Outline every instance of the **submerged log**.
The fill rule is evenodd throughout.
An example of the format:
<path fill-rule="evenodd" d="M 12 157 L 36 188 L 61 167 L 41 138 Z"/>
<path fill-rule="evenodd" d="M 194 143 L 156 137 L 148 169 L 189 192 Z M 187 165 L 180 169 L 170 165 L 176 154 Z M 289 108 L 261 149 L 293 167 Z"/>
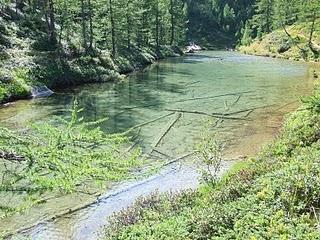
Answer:
<path fill-rule="evenodd" d="M 172 157 L 165 153 L 159 150 L 160 149 L 153 148 L 153 151 L 169 159 L 172 158 Z"/>
<path fill-rule="evenodd" d="M 163 119 L 172 115 L 174 115 L 174 113 L 169 113 L 171 114 L 167 114 L 152 120 L 138 125 L 131 128 L 132 130 L 135 129 L 140 128 L 146 125 L 150 124 L 159 120 Z"/>
<path fill-rule="evenodd" d="M 225 116 L 222 114 L 213 114 L 200 111 L 194 111 L 175 109 L 164 109 L 167 111 L 177 112 L 184 113 L 194 114 L 198 115 L 202 115 L 211 117 L 220 119 L 233 120 L 249 120 L 245 118 L 241 118 Z"/>
<path fill-rule="evenodd" d="M 155 142 L 153 146 L 152 147 L 151 153 L 153 152 L 155 148 L 159 145 L 161 141 L 168 133 L 172 128 L 178 121 L 181 118 L 182 114 L 183 113 L 176 113 L 176 117 L 171 121 L 165 129 L 164 131 L 158 138 Z"/>
<path fill-rule="evenodd" d="M 178 157 L 163 164 L 163 166 L 167 166 L 177 162 L 193 155 L 197 153 L 199 151 L 193 151 L 195 152 L 188 153 L 179 157 Z"/>
<path fill-rule="evenodd" d="M 242 91 L 244 92 L 229 93 L 218 95 L 202 97 L 196 97 L 183 99 L 172 101 L 166 101 L 166 102 L 150 104 L 138 106 L 126 107 L 125 107 L 121 109 L 129 110 L 141 108 L 152 107 L 159 106 L 163 104 L 179 103 L 183 102 L 194 101 L 210 99 L 218 98 L 222 97 L 231 96 L 235 96 L 243 94 L 255 92 L 253 91 Z"/>

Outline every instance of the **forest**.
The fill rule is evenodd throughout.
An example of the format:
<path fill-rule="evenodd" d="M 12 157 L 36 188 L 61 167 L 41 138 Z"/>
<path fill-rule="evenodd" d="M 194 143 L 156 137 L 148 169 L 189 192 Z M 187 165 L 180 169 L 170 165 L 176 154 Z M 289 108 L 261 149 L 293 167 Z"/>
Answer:
<path fill-rule="evenodd" d="M 319 88 L 320 68 L 320 0 L 0 0 L 0 240 L 19 239 L 209 239 L 320 239 L 320 234 L 320 92 Z"/>
<path fill-rule="evenodd" d="M 11 88 L 1 83 L 0 101 L 5 102 L 19 98 L 25 98 L 30 95 L 33 85 L 46 85 L 53 88 L 85 82 L 94 82 L 120 78 L 119 74 L 130 72 L 165 56 L 173 56 L 183 53 L 179 48 L 194 42 L 208 49 L 243 48 L 242 52 L 264 55 L 284 54 L 289 51 L 287 58 L 317 59 L 319 54 L 319 37 L 317 33 L 319 5 L 317 0 L 300 1 L 268 0 L 237 0 L 233 1 L 221 0 L 203 0 L 199 1 L 187 0 L 154 0 L 136 1 L 132 0 L 90 1 L 45 1 L 1 0 L 0 12 L 1 16 L 0 36 L 1 52 L 1 82 L 11 81 Z M 257 41 L 262 40 L 262 44 L 255 46 Z M 5 71 L 11 67 L 14 71 Z M 268 36 L 272 32 L 272 37 Z"/>

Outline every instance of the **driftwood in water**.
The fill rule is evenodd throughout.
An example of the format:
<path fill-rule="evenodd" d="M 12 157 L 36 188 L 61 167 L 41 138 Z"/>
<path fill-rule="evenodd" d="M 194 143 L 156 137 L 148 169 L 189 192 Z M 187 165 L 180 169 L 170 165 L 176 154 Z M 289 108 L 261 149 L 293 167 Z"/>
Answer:
<path fill-rule="evenodd" d="M 193 82 L 187 83 L 186 82 L 185 87 L 188 87 L 196 84 L 202 82 L 200 81 L 197 81 Z"/>
<path fill-rule="evenodd" d="M 252 113 L 252 111 L 259 109 L 261 109 L 273 106 L 276 104 L 271 104 L 273 105 L 269 105 L 257 107 L 241 110 L 233 112 L 221 113 L 212 113 L 212 115 L 216 115 L 229 116 L 235 115 L 237 114 L 249 112 Z"/>
<path fill-rule="evenodd" d="M 250 115 L 250 114 L 254 112 L 254 110 L 252 109 L 248 111 L 248 113 L 243 117 L 246 118 Z"/>
<path fill-rule="evenodd" d="M 135 129 L 140 128 L 144 126 L 157 121 L 170 116 L 174 114 L 175 113 L 170 113 L 152 120 L 138 125 L 131 128 L 132 130 Z"/>
<path fill-rule="evenodd" d="M 172 157 L 165 153 L 155 148 L 153 148 L 153 151 L 158 153 L 163 156 L 169 159 L 172 158 Z"/>
<path fill-rule="evenodd" d="M 161 141 L 168 133 L 171 129 L 181 117 L 183 115 L 180 113 L 176 113 L 176 117 L 170 122 L 164 131 L 158 138 L 155 142 L 153 146 L 152 145 L 152 149 L 151 154 L 154 150 L 154 148 L 155 148 L 159 145 Z"/>
<path fill-rule="evenodd" d="M 136 147 L 141 141 L 142 140 L 139 140 L 135 142 L 129 147 L 125 150 L 124 154 L 130 153 L 130 151 Z"/>
<path fill-rule="evenodd" d="M 273 111 L 278 111 L 286 107 L 296 103 L 298 102 L 298 100 L 294 100 L 296 101 L 293 101 L 283 105 Z"/>
<path fill-rule="evenodd" d="M 221 119 L 232 120 L 247 120 L 249 119 L 241 118 L 225 116 L 222 114 L 213 114 L 200 111 L 192 111 L 177 109 L 164 109 L 167 111 L 177 112 L 184 113 L 194 114 L 199 115 L 203 115 L 212 117 Z"/>
<path fill-rule="evenodd" d="M 189 153 L 182 156 L 178 157 L 163 164 L 163 166 L 167 166 L 177 162 L 184 159 L 197 153 L 197 151 L 195 151 L 190 153 Z"/>
<path fill-rule="evenodd" d="M 235 101 L 231 104 L 231 106 L 235 106 L 240 100 L 242 96 L 243 95 L 239 95 Z"/>
<path fill-rule="evenodd" d="M 122 109 L 130 110 L 134 109 L 150 107 L 159 106 L 163 104 L 178 103 L 182 102 L 195 101 L 200 100 L 211 99 L 228 96 L 232 96 L 244 94 L 248 93 L 252 93 L 254 91 L 243 91 L 245 92 L 229 93 L 218 95 L 203 97 L 197 97 L 184 99 L 172 101 L 163 102 L 161 103 L 157 103 L 145 105 L 129 107 L 125 107 Z"/>
<path fill-rule="evenodd" d="M 269 107 L 274 106 L 274 103 L 273 105 L 269 105 L 258 107 L 251 108 L 228 113 L 229 112 L 223 113 L 216 113 L 218 112 L 213 113 L 209 113 L 201 111 L 193 111 L 178 109 L 165 109 L 166 111 L 177 112 L 187 113 L 194 114 L 203 115 L 221 119 L 230 120 L 249 120 L 247 119 L 246 119 L 254 110 L 261 109 Z M 236 117 L 231 117 L 232 115 L 236 115 L 241 113 L 247 113 L 244 117 L 240 118 Z"/>

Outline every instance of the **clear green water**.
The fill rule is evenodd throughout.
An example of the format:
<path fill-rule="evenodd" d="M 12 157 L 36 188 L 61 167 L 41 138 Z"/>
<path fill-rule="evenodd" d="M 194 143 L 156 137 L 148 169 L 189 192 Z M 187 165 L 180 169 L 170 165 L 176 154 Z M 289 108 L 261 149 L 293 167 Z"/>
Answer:
<path fill-rule="evenodd" d="M 265 141 L 270 138 L 270 134 L 278 127 L 283 115 L 296 107 L 299 96 L 309 94 L 313 88 L 312 71 L 313 66 L 309 64 L 299 63 L 261 57 L 248 56 L 231 52 L 201 52 L 196 55 L 166 60 L 152 66 L 141 72 L 133 74 L 121 83 L 94 84 L 71 89 L 66 89 L 47 99 L 37 99 L 30 101 L 20 101 L 9 107 L 0 109 L 0 121 L 10 125 L 17 125 L 22 128 L 29 120 L 50 120 L 53 115 L 68 116 L 74 98 L 78 99 L 80 106 L 84 108 L 83 114 L 88 121 L 97 120 L 108 116 L 109 120 L 100 126 L 107 132 L 119 132 L 169 113 L 165 109 L 179 109 L 191 111 L 216 112 L 232 112 L 249 108 L 266 106 L 266 108 L 255 110 L 250 116 L 251 121 L 224 121 L 217 130 L 228 142 L 229 147 L 236 145 L 241 154 L 248 154 L 253 151 Z M 209 121 L 215 122 L 215 119 L 201 115 L 189 114 L 184 114 L 162 142 L 160 148 L 169 155 L 175 156 L 191 150 L 200 135 L 209 125 L 204 126 L 204 122 Z M 145 126 L 141 130 L 142 147 L 148 149 L 174 116 L 172 116 Z M 184 99 L 220 95 L 228 93 L 249 92 L 244 94 L 192 101 L 179 101 Z"/>
<path fill-rule="evenodd" d="M 51 121 L 53 116 L 58 115 L 67 118 L 75 97 L 84 109 L 83 116 L 90 121 L 108 117 L 108 121 L 100 125 L 108 133 L 120 132 L 170 113 L 167 109 L 174 109 L 212 113 L 229 113 L 252 108 L 258 108 L 250 114 L 246 120 L 225 120 L 217 126 L 213 126 L 217 119 L 203 115 L 185 113 L 163 139 L 157 149 L 170 156 L 177 157 L 193 150 L 200 137 L 207 131 L 216 133 L 227 143 L 226 157 L 233 157 L 251 155 L 276 134 L 285 114 L 297 108 L 300 96 L 310 94 L 314 86 L 313 71 L 316 65 L 261 57 L 249 56 L 233 52 L 211 52 L 207 51 L 190 56 L 169 59 L 153 65 L 143 71 L 131 75 L 121 83 L 93 84 L 61 91 L 50 98 L 16 102 L 0 109 L 0 122 L 11 127 L 24 128 L 29 121 Z M 183 169 L 184 172 L 170 170 L 170 174 L 142 184 L 118 197 L 111 198 L 82 212 L 57 221 L 39 225 L 28 234 L 35 240 L 45 236 L 51 236 L 51 239 L 94 239 L 93 232 L 105 222 L 105 217 L 131 203 L 137 195 L 146 194 L 158 188 L 165 190 L 193 187 L 197 184 L 197 175 L 194 169 Z M 52 202 L 19 216 L 0 222 L 0 231 L 21 228 L 25 222 L 36 222 L 64 209 L 90 200 L 89 196 L 69 196 Z M 148 153 L 156 139 L 160 136 L 174 117 L 174 114 L 141 128 L 139 139 L 144 150 Z M 245 112 L 231 116 L 239 118 L 246 116 Z M 229 95 L 212 98 L 206 98 L 225 94 Z"/>

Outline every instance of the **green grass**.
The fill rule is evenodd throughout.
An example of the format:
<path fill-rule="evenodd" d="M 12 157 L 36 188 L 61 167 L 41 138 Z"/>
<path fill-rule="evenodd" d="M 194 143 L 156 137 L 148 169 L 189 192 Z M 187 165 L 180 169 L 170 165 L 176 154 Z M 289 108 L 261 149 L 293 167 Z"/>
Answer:
<path fill-rule="evenodd" d="M 262 39 L 254 39 L 249 45 L 245 46 L 240 46 L 239 49 L 242 52 L 248 54 L 267 56 L 287 59 L 296 60 L 300 60 L 302 59 L 310 61 L 319 61 L 318 56 L 315 56 L 308 47 L 309 32 L 310 26 L 307 24 L 300 23 L 287 27 L 287 30 L 290 34 L 295 40 L 296 44 L 289 38 L 283 29 L 279 29 L 272 32 L 263 36 Z M 313 39 L 313 43 L 319 46 L 320 44 L 320 31 L 318 30 L 319 26 L 315 31 Z M 300 48 L 307 50 L 304 57 Z"/>
<path fill-rule="evenodd" d="M 228 239 L 320 239 L 319 219 L 320 219 L 320 113 L 318 106 L 319 102 L 311 97 L 304 100 L 303 106 L 286 120 L 281 134 L 257 156 L 247 161 L 241 162 L 225 175 L 214 188 L 204 184 L 197 191 L 183 192 L 175 194 L 155 195 L 140 200 L 131 208 L 117 215 L 113 218 L 111 226 L 106 228 L 105 239 Z M 314 95 L 320 94 L 318 89 Z"/>

